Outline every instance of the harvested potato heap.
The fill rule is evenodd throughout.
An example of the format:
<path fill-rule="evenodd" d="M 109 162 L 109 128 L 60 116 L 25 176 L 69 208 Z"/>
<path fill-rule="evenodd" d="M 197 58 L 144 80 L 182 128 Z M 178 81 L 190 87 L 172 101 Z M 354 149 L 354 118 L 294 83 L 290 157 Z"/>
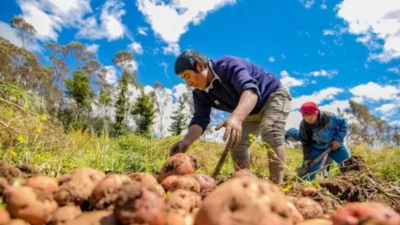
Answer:
<path fill-rule="evenodd" d="M 219 183 L 208 175 L 196 173 L 197 163 L 193 157 L 180 153 L 167 159 L 158 176 L 142 172 L 120 174 L 114 173 L 107 174 L 94 168 L 77 168 L 57 179 L 38 173 L 34 167 L 27 165 L 12 166 L 0 160 L 0 197 L 5 204 L 0 210 L 0 225 L 257 225 L 395 225 L 400 225 L 400 215 L 389 205 L 373 202 L 353 202 L 342 205 L 332 198 L 328 198 L 317 189 L 308 187 L 301 189 L 298 195 L 287 195 L 277 186 L 267 180 L 257 178 L 250 170 L 235 171 L 227 181 Z"/>

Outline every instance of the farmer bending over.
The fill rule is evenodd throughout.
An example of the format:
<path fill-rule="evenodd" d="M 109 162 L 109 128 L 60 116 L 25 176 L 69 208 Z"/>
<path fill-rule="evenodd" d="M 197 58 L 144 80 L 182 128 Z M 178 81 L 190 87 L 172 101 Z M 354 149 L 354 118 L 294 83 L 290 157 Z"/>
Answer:
<path fill-rule="evenodd" d="M 218 124 L 216 131 L 225 126 L 224 141 L 229 138 L 227 143 L 230 150 L 235 170 L 244 169 L 250 169 L 250 163 L 248 149 L 250 145 L 249 138 L 250 132 L 256 136 L 261 134 L 262 140 L 269 144 L 281 161 L 285 163 L 284 129 L 291 105 L 292 98 L 287 88 L 281 84 L 279 78 L 244 59 L 232 56 L 225 56 L 215 60 L 211 60 L 200 52 L 193 50 L 186 50 L 179 55 L 175 63 L 175 73 L 180 75 L 186 82 L 188 86 L 193 87 L 194 114 L 190 122 L 188 131 L 184 138 L 176 143 L 171 148 L 171 155 L 181 152 L 186 152 L 189 146 L 202 135 L 210 121 L 210 114 L 212 108 L 231 113 L 230 117 Z M 283 180 L 284 171 L 278 159 L 273 160 L 273 154 L 268 153 L 270 179 L 277 184 Z"/>
<path fill-rule="evenodd" d="M 326 149 L 331 146 L 333 150 L 329 153 L 329 157 L 334 161 L 340 165 L 351 156 L 349 151 L 343 142 L 347 133 L 348 125 L 346 120 L 339 116 L 329 112 L 320 111 L 314 102 L 306 102 L 301 107 L 300 111 L 303 116 L 303 120 L 300 125 L 300 139 L 302 144 L 303 152 L 304 166 L 308 168 L 311 162 L 319 156 Z M 311 180 L 315 179 L 315 175 L 319 168 L 322 162 L 320 160 L 310 171 L 309 179 Z M 342 167 L 340 171 L 344 171 Z"/>
<path fill-rule="evenodd" d="M 293 143 L 299 142 L 301 141 L 300 139 L 299 130 L 295 128 L 291 128 L 289 129 L 288 129 L 285 136 L 285 140 L 287 140 Z M 323 170 L 322 172 L 324 177 L 328 177 L 329 175 L 329 171 L 331 167 L 332 162 L 333 162 L 331 158 L 327 157 L 329 156 L 327 154 L 321 161 L 321 165 L 323 165 Z M 304 167 L 304 162 L 303 162 L 301 167 Z"/>

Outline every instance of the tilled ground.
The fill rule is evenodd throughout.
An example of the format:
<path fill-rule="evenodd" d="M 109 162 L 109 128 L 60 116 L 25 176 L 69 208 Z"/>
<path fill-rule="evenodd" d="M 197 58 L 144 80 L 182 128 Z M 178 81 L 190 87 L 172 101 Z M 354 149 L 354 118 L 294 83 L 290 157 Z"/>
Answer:
<path fill-rule="evenodd" d="M 195 158 L 185 154 L 177 154 L 166 161 L 160 172 L 156 175 L 141 172 L 131 173 L 107 173 L 91 168 L 78 168 L 56 179 L 39 173 L 34 167 L 28 165 L 12 166 L 0 160 L 0 196 L 3 200 L 5 208 L 0 207 L 0 225 L 14 225 L 18 224 L 47 225 L 75 224 L 86 225 L 212 225 L 254 225 L 258 224 L 283 225 L 299 224 L 370 225 L 400 225 L 400 189 L 394 184 L 374 177 L 365 166 L 361 158 L 355 157 L 346 162 L 347 170 L 344 175 L 322 180 L 314 187 L 308 187 L 303 183 L 295 181 L 284 184 L 280 187 L 245 170 L 234 173 L 230 179 L 220 182 L 207 175 L 196 173 L 197 165 Z"/>

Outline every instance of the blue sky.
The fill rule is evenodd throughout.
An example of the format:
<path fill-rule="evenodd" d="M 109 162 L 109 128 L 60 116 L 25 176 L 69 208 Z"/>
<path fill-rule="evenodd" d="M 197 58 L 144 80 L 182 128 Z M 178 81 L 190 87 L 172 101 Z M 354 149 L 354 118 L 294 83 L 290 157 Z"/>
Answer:
<path fill-rule="evenodd" d="M 315 100 L 323 109 L 334 111 L 338 107 L 342 109 L 347 108 L 347 99 L 353 99 L 366 105 L 378 116 L 390 121 L 400 121 L 400 1 L 392 0 L 341 0 L 337 1 L 315 0 L 286 0 L 276 1 L 254 0 L 176 0 L 172 1 L 158 0 L 132 0 L 128 1 L 110 0 L 31 0 L 18 0 L 3 4 L 0 10 L 0 35 L 19 45 L 15 32 L 7 25 L 13 16 L 22 16 L 39 31 L 29 48 L 45 56 L 45 50 L 39 46 L 48 41 L 56 41 L 62 45 L 74 40 L 80 41 L 96 52 L 99 61 L 105 66 L 112 68 L 111 59 L 118 50 L 131 50 L 137 61 L 138 82 L 152 86 L 156 80 L 160 82 L 173 94 L 180 92 L 182 80 L 174 74 L 173 68 L 176 55 L 181 51 L 188 48 L 194 48 L 203 52 L 212 58 L 224 55 L 234 55 L 246 58 L 279 76 L 289 87 L 294 98 L 292 110 L 287 126 L 297 126 L 301 118 L 296 110 L 301 103 L 308 100 Z M 118 77 L 118 72 L 110 75 L 110 82 L 115 82 L 114 75 Z M 42 63 L 47 63 L 44 57 Z"/>

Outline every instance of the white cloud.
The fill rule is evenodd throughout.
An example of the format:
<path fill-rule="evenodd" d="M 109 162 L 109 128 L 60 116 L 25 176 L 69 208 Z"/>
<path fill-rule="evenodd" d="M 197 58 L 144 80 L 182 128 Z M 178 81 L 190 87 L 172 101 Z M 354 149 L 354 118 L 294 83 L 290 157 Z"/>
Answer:
<path fill-rule="evenodd" d="M 163 53 L 166 54 L 172 54 L 176 56 L 179 55 L 180 51 L 180 46 L 176 43 L 169 43 L 167 47 L 163 47 Z"/>
<path fill-rule="evenodd" d="M 95 55 L 98 51 L 99 45 L 97 44 L 92 44 L 87 46 L 87 50 L 93 52 Z"/>
<path fill-rule="evenodd" d="M 107 66 L 103 67 L 107 70 L 107 72 L 105 76 L 105 80 L 108 84 L 112 84 L 112 85 L 116 83 L 117 81 L 117 74 L 116 69 L 115 67 L 111 65 L 112 66 Z"/>
<path fill-rule="evenodd" d="M 323 69 L 322 69 L 318 71 L 313 71 L 308 73 L 308 75 L 316 77 L 320 76 L 325 77 L 331 78 L 339 73 L 338 72 L 337 70 L 331 70 L 327 71 Z"/>
<path fill-rule="evenodd" d="M 127 12 L 122 8 L 126 5 L 122 1 L 116 0 L 107 0 L 102 6 L 100 17 L 101 24 L 98 24 L 97 20 L 95 16 L 91 16 L 86 19 L 81 21 L 80 29 L 78 33 L 76 34 L 76 38 L 83 38 L 87 39 L 94 40 L 105 38 L 110 41 L 122 38 L 127 31 L 126 27 L 122 23 L 121 17 Z"/>
<path fill-rule="evenodd" d="M 326 100 L 330 100 L 334 99 L 335 96 L 343 92 L 343 89 L 336 88 L 332 87 L 328 87 L 330 88 L 323 89 L 319 91 L 315 92 L 310 95 L 303 95 L 299 97 L 295 98 L 293 98 L 292 103 L 292 110 L 295 109 L 299 109 L 304 102 L 311 101 L 315 102 L 317 105 Z"/>
<path fill-rule="evenodd" d="M 280 79 L 282 83 L 290 87 L 300 86 L 304 84 L 304 81 L 300 79 L 292 78 L 286 70 L 284 70 L 280 72 L 282 78 Z"/>
<path fill-rule="evenodd" d="M 267 59 L 271 62 L 274 62 L 275 60 L 275 58 L 271 56 Z"/>
<path fill-rule="evenodd" d="M 319 56 L 325 56 L 326 53 L 320 50 L 317 51 L 319 52 L 317 52 Z"/>
<path fill-rule="evenodd" d="M 359 85 L 350 89 L 350 92 L 356 97 L 362 97 L 362 98 L 376 101 L 381 100 L 389 100 L 394 99 L 396 95 L 400 93 L 400 89 L 390 85 L 382 86 L 373 82 L 369 82 L 366 84 Z"/>
<path fill-rule="evenodd" d="M 311 8 L 312 6 L 315 2 L 315 0 L 299 0 L 302 5 L 307 9 Z"/>
<path fill-rule="evenodd" d="M 147 32 L 148 28 L 146 27 L 138 27 L 137 29 L 138 33 L 142 35 L 147 36 Z"/>
<path fill-rule="evenodd" d="M 178 99 L 185 93 L 189 90 L 187 85 L 186 85 L 182 83 L 179 84 L 174 86 L 172 90 L 173 90 L 174 94 L 172 95 L 176 98 L 174 99 Z"/>
<path fill-rule="evenodd" d="M 388 68 L 387 71 L 390 72 L 397 74 L 399 74 L 400 76 L 400 66 L 398 67 L 396 67 Z"/>
<path fill-rule="evenodd" d="M 397 107 L 394 103 L 386 103 L 388 104 L 384 104 L 374 110 L 380 112 L 381 112 L 381 113 L 386 115 L 388 116 L 393 115 Z"/>
<path fill-rule="evenodd" d="M 361 103 L 365 100 L 364 99 L 363 97 L 352 97 L 351 100 L 355 101 L 353 102 Z"/>
<path fill-rule="evenodd" d="M 128 44 L 128 48 L 135 52 L 136 53 L 140 55 L 143 54 L 143 49 L 141 44 L 137 42 L 132 42 L 129 46 Z"/>
<path fill-rule="evenodd" d="M 161 38 L 165 43 L 178 45 L 179 39 L 188 29 L 189 24 L 198 25 L 207 15 L 207 14 L 217 10 L 229 4 L 235 4 L 237 0 L 205 0 L 199 1 L 181 0 L 167 1 L 167 3 L 163 0 L 137 0 L 137 6 L 139 10 L 144 16 L 146 20 L 150 25 L 155 34 Z M 175 51 L 169 51 L 165 50 L 164 53 L 175 53 Z"/>
<path fill-rule="evenodd" d="M 327 104 L 319 106 L 319 109 L 337 114 L 338 113 L 337 109 L 339 108 L 342 113 L 346 108 L 350 107 L 348 100 L 335 100 Z"/>
<path fill-rule="evenodd" d="M 324 3 L 323 3 L 320 5 L 321 9 L 326 10 L 327 9 L 327 5 Z"/>
<path fill-rule="evenodd" d="M 337 16 L 345 21 L 349 28 L 349 33 L 363 37 L 373 37 L 368 39 L 373 40 L 373 43 L 377 43 L 378 40 L 384 43 L 380 48 L 380 51 L 372 51 L 369 58 L 383 62 L 387 62 L 396 58 L 400 58 L 400 1 L 386 0 L 371 0 L 367 1 L 361 0 L 343 0 L 342 3 L 337 5 L 338 11 Z M 364 42 L 366 45 L 370 42 Z"/>
<path fill-rule="evenodd" d="M 8 24 L 1 21 L 0 22 L 0 37 L 1 37 L 7 40 L 12 44 L 18 47 L 22 47 L 22 43 L 20 38 L 18 37 L 17 32 L 17 31 Z M 26 46 L 27 49 L 34 52 L 40 52 L 41 50 L 41 46 L 34 40 L 28 40 Z"/>

